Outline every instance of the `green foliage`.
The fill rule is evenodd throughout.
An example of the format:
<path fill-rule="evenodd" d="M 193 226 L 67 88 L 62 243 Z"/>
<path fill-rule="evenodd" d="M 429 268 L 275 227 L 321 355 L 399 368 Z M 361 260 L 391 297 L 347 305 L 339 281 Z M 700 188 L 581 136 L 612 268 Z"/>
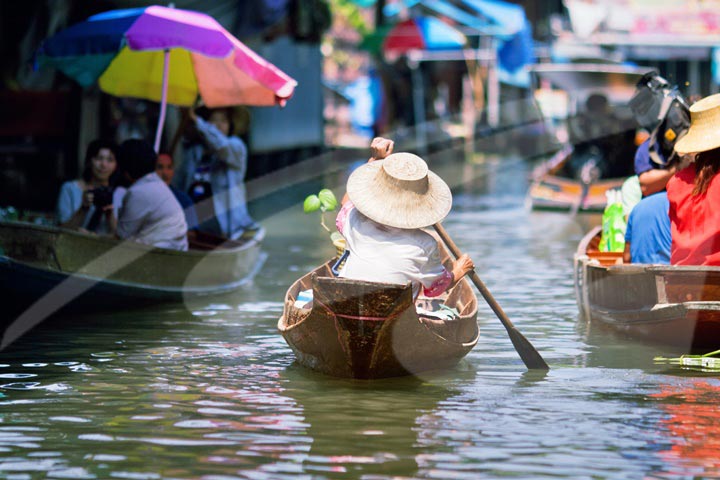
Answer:
<path fill-rule="evenodd" d="M 321 207 L 321 202 L 317 195 L 309 195 L 304 201 L 303 207 L 304 213 L 310 213 L 319 210 Z"/>
<path fill-rule="evenodd" d="M 336 209 L 338 205 L 338 201 L 332 191 L 328 189 L 323 189 L 316 195 L 310 195 L 304 200 L 303 209 L 305 213 L 311 213 L 320 210 L 321 214 L 321 225 L 326 231 L 330 232 L 330 229 L 325 224 L 324 213 L 328 211 L 332 211 Z"/>
<path fill-rule="evenodd" d="M 337 206 L 338 202 L 332 191 L 328 189 L 323 189 L 318 193 L 318 197 L 321 203 L 321 208 L 323 208 L 323 211 L 333 211 Z"/>
<path fill-rule="evenodd" d="M 363 17 L 359 6 L 350 0 L 330 0 L 331 8 L 333 12 L 345 18 L 350 26 L 363 36 L 370 34 L 370 28 Z"/>

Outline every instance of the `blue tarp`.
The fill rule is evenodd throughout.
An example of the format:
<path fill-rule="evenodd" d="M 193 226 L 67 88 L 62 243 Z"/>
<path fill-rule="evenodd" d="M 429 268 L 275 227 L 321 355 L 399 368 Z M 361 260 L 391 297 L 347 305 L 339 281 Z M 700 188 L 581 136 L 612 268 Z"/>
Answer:
<path fill-rule="evenodd" d="M 529 86 L 529 75 L 522 71 L 522 67 L 528 64 L 534 63 L 533 43 L 531 26 L 526 17 L 524 7 L 499 0 L 459 0 L 465 8 L 461 8 L 445 0 L 407 0 L 386 6 L 384 12 L 389 17 L 397 15 L 402 7 L 409 8 L 420 5 L 440 15 L 444 16 L 465 27 L 477 30 L 479 34 L 492 35 L 498 39 L 498 58 L 500 70 L 500 77 L 502 81 L 518 86 Z M 471 14 L 467 10 L 475 12 Z"/>
<path fill-rule="evenodd" d="M 493 24 L 499 28 L 498 35 L 510 36 L 514 35 L 524 30 L 527 22 L 524 10 L 522 6 L 498 0 L 462 0 L 465 5 L 479 14 L 486 18 Z"/>

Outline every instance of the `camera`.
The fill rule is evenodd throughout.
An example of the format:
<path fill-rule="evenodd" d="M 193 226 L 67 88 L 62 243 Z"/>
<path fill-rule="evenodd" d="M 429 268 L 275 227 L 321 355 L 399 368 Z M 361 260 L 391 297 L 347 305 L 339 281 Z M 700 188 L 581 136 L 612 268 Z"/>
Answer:
<path fill-rule="evenodd" d="M 103 186 L 94 189 L 90 191 L 93 195 L 93 205 L 100 208 L 113 204 L 113 189 L 107 186 Z"/>

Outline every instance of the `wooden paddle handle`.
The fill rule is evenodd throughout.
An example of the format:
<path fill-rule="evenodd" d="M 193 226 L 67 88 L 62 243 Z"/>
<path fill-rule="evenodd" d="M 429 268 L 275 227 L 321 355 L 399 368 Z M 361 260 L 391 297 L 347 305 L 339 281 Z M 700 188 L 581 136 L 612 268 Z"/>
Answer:
<path fill-rule="evenodd" d="M 472 271 L 469 276 L 488 304 L 506 329 L 513 344 L 524 363 L 530 369 L 534 369 L 549 370 L 549 367 L 536 349 L 532 345 L 512 323 L 475 271 Z M 434 225 L 434 229 L 451 252 L 455 258 L 459 258 L 462 254 L 442 225 L 439 223 Z"/>

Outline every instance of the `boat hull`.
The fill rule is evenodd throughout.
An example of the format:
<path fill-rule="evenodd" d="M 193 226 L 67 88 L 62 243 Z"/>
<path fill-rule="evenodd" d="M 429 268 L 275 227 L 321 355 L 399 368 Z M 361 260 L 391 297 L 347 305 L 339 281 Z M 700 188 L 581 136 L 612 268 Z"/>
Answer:
<path fill-rule="evenodd" d="M 575 291 L 579 309 L 585 318 L 595 325 L 601 325 L 634 338 L 665 344 L 689 351 L 700 349 L 716 349 L 720 343 L 720 267 L 623 264 L 621 254 L 603 253 L 597 251 L 600 230 L 597 226 L 580 243 L 574 259 L 575 273 Z"/>
<path fill-rule="evenodd" d="M 190 297 L 228 292 L 241 286 L 257 271 L 264 257 L 259 247 L 263 232 L 246 242 L 232 242 L 229 246 L 212 249 L 207 244 L 204 250 L 179 251 L 163 249 L 51 227 L 39 226 L 17 222 L 0 222 L 0 288 L 10 293 L 14 304 L 19 307 L 30 305 L 54 292 L 65 300 L 62 308 L 93 309 L 114 309 L 118 307 L 177 301 Z"/>
<path fill-rule="evenodd" d="M 566 211 L 576 210 L 580 212 L 595 213 L 602 213 L 607 203 L 607 198 L 605 194 L 608 190 L 621 188 L 625 179 L 610 179 L 598 181 L 588 186 L 584 186 L 581 181 L 552 175 L 548 175 L 532 183 L 528 192 L 530 207 L 535 210 Z M 583 190 L 587 188 L 587 194 Z"/>
<path fill-rule="evenodd" d="M 456 365 L 477 343 L 479 332 L 477 324 L 477 299 L 466 279 L 459 282 L 440 302 L 459 310 L 460 316 L 451 320 L 440 320 L 421 317 L 417 313 L 410 285 L 395 285 L 336 278 L 331 275 L 331 261 L 295 282 L 286 293 L 284 312 L 278 323 L 278 329 L 294 352 L 298 363 L 308 368 L 334 376 L 367 379 L 414 375 L 431 370 L 442 369 Z M 299 293 L 311 288 L 313 292 L 312 308 L 305 308 L 294 306 Z"/>

